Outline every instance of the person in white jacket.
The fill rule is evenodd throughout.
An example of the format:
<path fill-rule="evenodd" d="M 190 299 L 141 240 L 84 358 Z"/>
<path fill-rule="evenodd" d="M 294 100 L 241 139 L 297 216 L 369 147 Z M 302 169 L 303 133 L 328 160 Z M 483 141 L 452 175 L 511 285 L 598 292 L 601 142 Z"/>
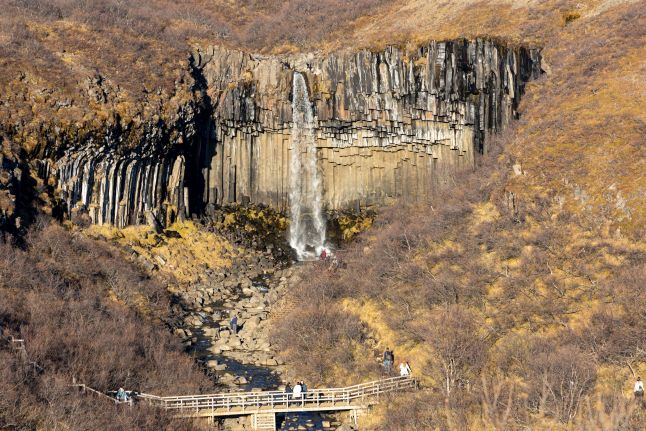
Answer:
<path fill-rule="evenodd" d="M 644 385 L 640 377 L 637 377 L 637 380 L 634 386 L 634 395 L 636 400 L 641 401 L 643 400 L 644 394 Z"/>
<path fill-rule="evenodd" d="M 301 398 L 302 396 L 302 387 L 300 383 L 297 383 L 293 388 L 293 398 Z"/>
<path fill-rule="evenodd" d="M 410 376 L 411 372 L 411 370 L 410 366 L 407 361 L 401 363 L 399 369 L 400 367 L 400 376 L 405 377 Z"/>

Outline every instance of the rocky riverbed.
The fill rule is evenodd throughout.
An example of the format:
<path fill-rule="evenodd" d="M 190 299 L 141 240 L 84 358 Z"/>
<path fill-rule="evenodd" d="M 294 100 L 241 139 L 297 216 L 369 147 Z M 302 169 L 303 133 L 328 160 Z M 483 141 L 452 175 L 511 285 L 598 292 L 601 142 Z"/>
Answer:
<path fill-rule="evenodd" d="M 286 370 L 284 364 L 276 355 L 269 340 L 268 323 L 269 314 L 283 297 L 294 274 L 294 269 L 275 259 L 271 251 L 244 250 L 233 258 L 231 267 L 205 272 L 204 282 L 183 287 L 179 294 L 185 313 L 181 323 L 174 332 L 183 339 L 188 351 L 194 354 L 197 360 L 203 363 L 222 385 L 230 389 L 248 390 L 253 389 L 276 389 L 280 387 Z M 230 318 L 235 315 L 238 319 L 238 330 L 235 334 L 230 327 Z"/>
<path fill-rule="evenodd" d="M 240 248 L 230 267 L 213 270 L 206 270 L 201 282 L 182 287 L 178 293 L 184 313 L 175 332 L 183 341 L 187 349 L 223 387 L 223 391 L 282 390 L 286 382 L 296 378 L 274 349 L 269 336 L 271 315 L 289 312 L 289 303 L 285 298 L 290 286 L 298 283 L 305 267 L 291 265 L 281 256 L 277 258 L 270 247 L 263 251 Z M 302 414 L 289 414 L 278 417 L 279 431 L 310 430 L 337 430 L 352 431 L 352 427 L 340 420 L 342 416 L 306 413 Z M 237 430 L 249 429 L 248 417 L 225 420 L 224 429 Z M 238 316 L 238 330 L 235 334 L 229 326 L 232 315 Z"/>
<path fill-rule="evenodd" d="M 123 250 L 131 260 L 139 264 L 150 273 L 158 273 L 161 278 L 167 280 L 170 293 L 174 296 L 172 318 L 174 332 L 182 341 L 187 351 L 221 387 L 221 391 L 283 390 L 285 383 L 304 379 L 296 374 L 284 363 L 270 340 L 271 325 L 296 305 L 289 300 L 289 290 L 308 274 L 309 263 L 293 264 L 293 254 L 285 242 L 280 216 L 261 208 L 238 208 L 229 210 L 210 220 L 177 223 L 166 229 L 155 229 L 151 227 L 108 228 L 95 226 L 84 230 L 87 235 L 110 242 Z M 280 418 L 284 430 L 308 429 L 325 430 L 338 428 L 339 423 L 335 414 L 326 418 L 313 414 L 301 414 Z M 248 418 L 227 421 L 226 429 L 237 430 L 248 429 Z M 230 320 L 235 314 L 238 322 L 237 332 L 231 331 Z"/>

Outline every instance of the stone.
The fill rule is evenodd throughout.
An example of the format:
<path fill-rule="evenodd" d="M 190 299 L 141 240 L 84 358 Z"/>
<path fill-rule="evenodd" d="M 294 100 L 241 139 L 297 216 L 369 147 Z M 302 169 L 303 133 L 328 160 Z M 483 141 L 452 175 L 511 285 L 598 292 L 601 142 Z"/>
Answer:
<path fill-rule="evenodd" d="M 148 223 L 159 233 L 172 221 L 186 219 L 199 208 L 246 202 L 268 205 L 286 211 L 288 203 L 289 152 L 292 129 L 291 87 L 296 70 L 304 75 L 315 115 L 318 161 L 324 190 L 323 205 L 330 211 L 384 204 L 396 197 L 415 202 L 427 198 L 438 185 L 449 181 L 450 173 L 473 168 L 476 154 L 485 152 L 486 139 L 514 119 L 527 80 L 540 76 L 540 50 L 505 45 L 497 41 L 477 39 L 429 43 L 408 51 L 392 46 L 378 52 L 345 50 L 325 55 L 255 56 L 222 47 L 210 46 L 192 53 L 200 67 L 195 69 L 209 94 L 218 94 L 209 108 L 211 119 L 198 114 L 193 102 L 181 106 L 176 123 L 167 130 L 152 125 L 145 139 L 135 148 L 113 151 L 121 143 L 119 134 L 69 145 L 61 158 L 40 160 L 49 170 L 67 208 L 85 208 L 92 223 L 120 226 Z M 200 196 L 202 201 L 192 205 L 189 196 Z M 92 90 L 102 94 L 93 83 Z"/>
<path fill-rule="evenodd" d="M 245 331 L 249 331 L 254 330 L 258 327 L 261 321 L 260 317 L 256 316 L 249 318 L 245 323 L 243 328 Z"/>
<path fill-rule="evenodd" d="M 175 335 L 180 337 L 181 338 L 187 338 L 188 336 L 186 329 L 181 328 L 177 328 L 173 331 Z"/>
<path fill-rule="evenodd" d="M 208 337 L 214 337 L 218 336 L 219 332 L 219 328 L 209 327 L 203 327 L 202 332 L 203 330 L 204 335 Z"/>
<path fill-rule="evenodd" d="M 197 328 L 202 327 L 203 323 L 200 317 L 196 315 L 191 315 L 185 319 L 185 323 L 190 326 L 192 326 Z"/>
<path fill-rule="evenodd" d="M 207 351 L 215 355 L 218 355 L 222 353 L 222 348 L 218 346 L 214 345 L 208 348 Z"/>
<path fill-rule="evenodd" d="M 235 378 L 234 383 L 237 385 L 245 385 L 249 383 L 249 381 L 243 376 L 239 376 Z"/>

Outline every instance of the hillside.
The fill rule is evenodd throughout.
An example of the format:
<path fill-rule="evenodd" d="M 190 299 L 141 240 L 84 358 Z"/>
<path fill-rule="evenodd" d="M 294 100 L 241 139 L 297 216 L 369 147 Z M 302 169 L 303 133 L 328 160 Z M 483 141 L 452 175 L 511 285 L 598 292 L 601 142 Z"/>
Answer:
<path fill-rule="evenodd" d="M 530 9 L 510 3 L 493 16 L 485 3 L 475 3 L 473 15 L 454 12 L 454 3 L 438 6 L 424 2 L 407 2 L 365 28 L 369 39 L 371 25 L 381 33 L 400 16 L 413 16 L 406 38 L 459 34 L 467 25 L 482 22 L 471 32 L 496 31 L 502 37 L 531 37 L 542 44 L 545 76 L 528 86 L 517 125 L 500 136 L 474 172 L 454 176 L 456 187 L 441 193 L 425 205 L 394 207 L 379 216 L 371 230 L 362 234 L 356 244 L 338 254 L 348 269 L 332 270 L 322 263 L 309 282 L 293 293 L 303 308 L 278 324 L 275 336 L 301 371 L 314 381 L 347 381 L 356 375 L 379 375 L 379 359 L 385 347 L 394 347 L 397 360 L 407 359 L 428 390 L 417 397 L 403 400 L 382 412 L 382 418 L 365 426 L 386 430 L 473 429 L 639 429 L 644 415 L 631 400 L 634 377 L 646 371 L 646 354 L 639 345 L 646 335 L 642 324 L 646 267 L 644 203 L 646 150 L 643 133 L 646 119 L 644 86 L 639 82 L 644 71 L 646 17 L 639 3 L 593 3 L 568 10 L 566 3 L 536 2 Z M 303 328 L 302 321 L 319 321 L 317 328 Z"/>
<path fill-rule="evenodd" d="M 72 386 L 73 380 L 100 391 L 114 391 L 121 387 L 144 392 L 170 394 L 203 390 L 212 391 L 215 386 L 184 351 L 179 339 L 169 332 L 173 315 L 170 310 L 173 299 L 167 289 L 168 280 L 157 276 L 150 277 L 142 268 L 129 260 L 123 251 L 43 219 L 24 238 L 23 248 L 0 242 L 0 392 L 0 428 L 9 430 L 60 429 L 193 429 L 188 421 L 176 421 L 169 415 L 140 406 L 131 409 L 113 405 L 107 400 L 83 394 Z M 26 357 L 12 350 L 5 340 L 10 336 L 25 339 Z M 25 366 L 32 361 L 36 366 Z"/>
<path fill-rule="evenodd" d="M 191 427 L 144 410 L 112 417 L 86 401 L 63 397 L 73 376 L 105 389 L 124 382 L 163 394 L 207 390 L 213 385 L 196 367 L 169 332 L 172 298 L 168 286 L 177 280 L 190 287 L 204 268 L 223 263 L 231 247 L 215 233 L 185 223 L 180 238 L 164 239 L 150 228 L 72 227 L 89 223 L 88 213 L 70 211 L 71 223 L 44 222 L 36 216 L 40 210 L 62 221 L 61 193 L 42 158 L 59 161 L 64 147 L 80 149 L 110 141 L 115 161 L 134 148 L 147 147 L 131 185 L 160 165 L 154 156 L 189 140 L 211 139 L 211 130 L 194 130 L 214 94 L 206 91 L 190 54 L 217 46 L 246 65 L 266 59 L 279 70 L 281 60 L 305 51 L 326 55 L 347 48 L 377 52 L 395 44 L 404 59 L 431 41 L 484 37 L 512 47 L 541 48 L 543 76 L 525 85 L 517 121 L 501 133 L 489 135 L 486 154 L 476 156 L 475 169 L 449 175 L 428 200 L 414 205 L 397 202 L 354 227 L 349 216 L 342 227 L 359 235 L 339 253 L 339 269 L 323 262 L 299 268 L 301 280 L 288 293 L 289 310 L 273 319 L 273 339 L 292 374 L 316 384 L 338 386 L 380 376 L 380 356 L 386 347 L 394 348 L 397 361 L 408 360 L 425 390 L 384 405 L 362 423 L 362 429 L 390 431 L 488 429 L 641 429 L 646 416 L 631 398 L 634 378 L 646 375 L 645 327 L 646 305 L 646 86 L 646 14 L 642 2 L 627 0 L 409 0 L 313 1 L 207 0 L 128 2 L 117 0 L 0 0 L 0 230 L 0 279 L 0 325 L 31 340 L 34 359 L 48 369 L 44 376 L 22 375 L 16 358 L 1 349 L 0 390 L 12 396 L 0 399 L 0 428 L 23 429 L 67 427 L 73 429 Z M 183 204 L 184 178 L 174 167 L 196 172 L 205 167 L 165 160 L 165 175 L 174 180 L 172 198 Z M 126 258 L 132 246 L 151 267 L 162 253 L 172 271 L 152 274 Z M 217 84 L 247 100 L 247 71 L 240 67 L 233 80 Z M 150 193 L 175 217 L 179 208 L 149 182 Z M 284 78 L 282 99 L 267 98 L 267 106 L 289 106 L 289 80 Z M 111 195 L 105 211 L 115 216 L 126 201 Z M 228 212 L 211 226 L 226 225 L 237 216 Z M 249 224 L 234 224 L 233 231 L 253 230 Z M 249 58 L 226 48 L 260 53 Z M 214 75 L 228 64 L 213 61 Z"/>
<path fill-rule="evenodd" d="M 179 104 L 191 99 L 191 80 L 188 62 L 190 50 L 199 45 L 217 44 L 249 50 L 278 53 L 317 48 L 322 40 L 327 40 L 350 25 L 355 18 L 373 13 L 384 0 L 365 0 L 351 4 L 337 0 L 327 0 L 314 3 L 301 0 L 281 2 L 278 9 L 270 2 L 252 0 L 238 1 L 225 0 L 176 2 L 158 0 L 144 4 L 111 0 L 95 0 L 83 2 L 33 0 L 27 1 L 3 0 L 0 4 L 4 11 L 0 20 L 0 101 L 1 125 L 8 131 L 18 132 L 30 151 L 36 149 L 38 143 L 33 140 L 43 137 L 42 122 L 54 122 L 65 128 L 74 125 L 79 129 L 98 128 L 105 122 L 116 122 L 136 128 L 155 118 L 169 119 Z"/>

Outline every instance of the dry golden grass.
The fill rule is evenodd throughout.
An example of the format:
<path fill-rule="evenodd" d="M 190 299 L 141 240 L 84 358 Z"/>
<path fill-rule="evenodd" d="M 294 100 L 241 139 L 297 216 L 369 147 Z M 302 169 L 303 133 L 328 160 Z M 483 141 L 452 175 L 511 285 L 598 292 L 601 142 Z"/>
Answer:
<path fill-rule="evenodd" d="M 15 133 L 15 137 L 31 151 L 40 149 L 28 139 L 44 140 L 49 133 L 42 126 L 76 129 L 80 134 L 102 128 L 106 122 L 119 122 L 137 127 L 148 120 L 172 120 L 180 106 L 193 98 L 188 60 L 192 47 L 213 43 L 256 51 L 281 52 L 315 48 L 337 30 L 350 26 L 356 17 L 374 11 L 389 0 L 364 0 L 353 2 L 341 0 L 296 0 L 268 2 L 253 0 L 211 0 L 128 2 L 113 0 L 90 0 L 86 2 L 71 2 L 64 0 L 2 0 L 0 22 L 0 126 Z M 93 80 L 100 76 L 108 97 L 95 100 L 88 92 Z"/>
<path fill-rule="evenodd" d="M 635 319 L 644 300 L 643 278 L 646 262 L 646 193 L 645 95 L 641 78 L 646 70 L 646 15 L 640 3 L 615 1 L 446 2 L 408 1 L 396 5 L 385 15 L 360 23 L 350 43 L 369 45 L 387 39 L 422 41 L 428 38 L 487 35 L 543 46 L 546 75 L 529 85 L 521 107 L 521 119 L 502 139 L 502 151 L 492 160 L 484 160 L 481 170 L 455 182 L 462 185 L 442 194 L 431 207 L 397 209 L 359 239 L 360 244 L 345 254 L 349 270 L 313 277 L 310 288 L 328 291 L 328 309 L 344 311 L 350 318 L 360 320 L 366 337 L 375 340 L 372 357 L 354 356 L 348 367 L 357 370 L 376 360 L 387 345 L 393 348 L 400 359 L 406 358 L 431 391 L 405 400 L 406 407 L 393 404 L 372 420 L 375 428 L 387 430 L 466 429 L 639 429 L 644 415 L 631 401 L 634 376 L 646 373 L 646 357 L 635 344 L 646 335 Z M 446 359 L 470 358 L 458 373 L 473 386 L 467 392 L 456 382 L 451 396 L 445 396 L 442 380 L 447 374 Z M 473 351 L 458 342 L 447 346 L 444 340 L 454 338 L 485 344 Z M 573 404 L 565 401 L 568 384 L 584 394 Z M 489 406 L 496 386 L 502 399 Z M 308 301 L 307 286 L 295 294 Z M 478 329 L 459 325 L 471 321 Z M 306 313 L 298 316 L 301 320 L 314 318 Z M 456 321 L 450 318 L 456 311 L 462 317 Z M 473 358 L 487 358 L 484 365 Z"/>
<path fill-rule="evenodd" d="M 133 226 L 122 229 L 118 229 L 110 226 L 101 226 L 93 225 L 84 232 L 92 238 L 102 237 L 114 242 L 123 247 L 128 247 L 135 251 L 142 258 L 150 263 L 159 267 L 161 272 L 171 276 L 181 283 L 197 283 L 206 270 L 227 267 L 231 265 L 231 255 L 233 248 L 225 239 L 218 235 L 200 228 L 193 223 L 188 221 L 173 224 L 166 230 L 176 232 L 182 237 L 176 238 L 163 235 L 157 235 L 149 226 Z"/>

